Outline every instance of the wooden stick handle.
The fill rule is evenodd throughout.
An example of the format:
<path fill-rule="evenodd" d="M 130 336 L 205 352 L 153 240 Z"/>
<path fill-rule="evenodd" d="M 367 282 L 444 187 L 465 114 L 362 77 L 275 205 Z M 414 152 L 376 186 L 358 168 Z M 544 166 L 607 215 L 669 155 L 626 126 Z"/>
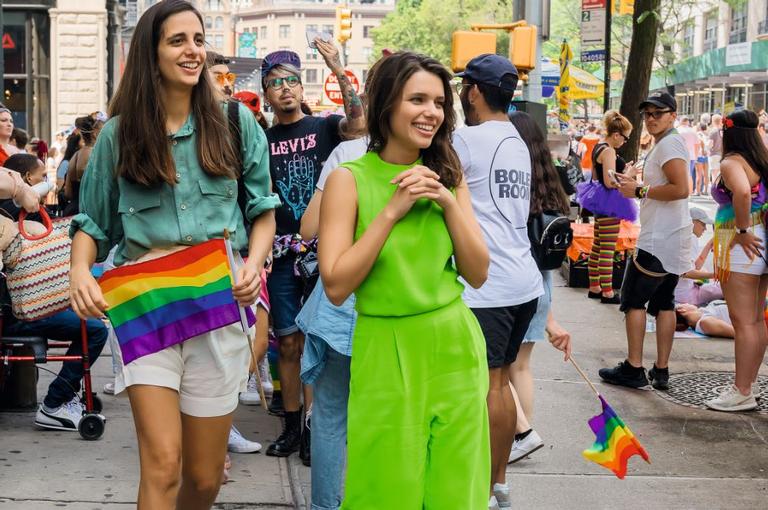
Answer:
<path fill-rule="evenodd" d="M 254 373 L 256 376 L 258 387 L 259 394 L 263 408 L 268 414 L 268 406 L 267 402 L 263 388 L 261 377 L 259 371 L 259 361 L 256 357 L 254 348 L 253 344 L 253 340 L 250 335 L 247 335 L 247 340 L 250 347 L 251 359 L 255 367 Z"/>
<path fill-rule="evenodd" d="M 575 368 L 583 379 L 584 379 L 595 394 L 600 398 L 600 393 L 586 375 L 577 363 L 571 354 L 570 360 Z"/>

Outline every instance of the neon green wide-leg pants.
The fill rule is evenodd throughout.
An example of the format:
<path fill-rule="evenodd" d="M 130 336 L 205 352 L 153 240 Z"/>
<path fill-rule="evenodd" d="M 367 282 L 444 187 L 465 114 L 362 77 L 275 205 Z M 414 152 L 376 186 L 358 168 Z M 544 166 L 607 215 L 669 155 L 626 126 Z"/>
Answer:
<path fill-rule="evenodd" d="M 481 510 L 487 508 L 490 485 L 490 451 L 487 407 L 488 375 L 484 338 L 475 317 L 460 299 L 436 311 L 402 318 L 359 316 L 354 334 L 348 418 L 348 459 L 346 489 L 342 510 Z"/>

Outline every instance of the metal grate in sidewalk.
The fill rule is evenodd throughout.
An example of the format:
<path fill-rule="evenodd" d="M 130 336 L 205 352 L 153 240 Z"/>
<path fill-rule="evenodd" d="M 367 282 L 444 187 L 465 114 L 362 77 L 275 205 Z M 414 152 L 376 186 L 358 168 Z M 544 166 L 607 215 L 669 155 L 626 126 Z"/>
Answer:
<path fill-rule="evenodd" d="M 734 383 L 734 374 L 730 372 L 694 372 L 670 375 L 669 391 L 655 391 L 656 394 L 665 399 L 678 404 L 690 407 L 705 408 L 704 402 L 718 395 Z M 758 399 L 758 407 L 756 411 L 749 411 L 768 415 L 768 376 L 758 375 L 758 381 L 761 391 L 762 398 Z"/>

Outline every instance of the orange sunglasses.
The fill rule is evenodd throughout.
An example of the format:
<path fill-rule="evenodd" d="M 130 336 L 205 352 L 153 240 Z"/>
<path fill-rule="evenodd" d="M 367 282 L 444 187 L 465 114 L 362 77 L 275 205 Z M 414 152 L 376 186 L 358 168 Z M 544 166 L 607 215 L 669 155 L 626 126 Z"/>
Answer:
<path fill-rule="evenodd" d="M 232 73 L 219 73 L 221 74 L 216 74 L 216 78 L 217 82 L 221 85 L 234 84 L 236 78 L 236 74 Z"/>

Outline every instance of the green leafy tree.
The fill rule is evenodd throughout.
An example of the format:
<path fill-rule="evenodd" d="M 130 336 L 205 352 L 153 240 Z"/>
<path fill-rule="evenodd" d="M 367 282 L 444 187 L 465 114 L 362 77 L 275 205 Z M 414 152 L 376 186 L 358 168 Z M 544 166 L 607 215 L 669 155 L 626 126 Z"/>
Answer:
<path fill-rule="evenodd" d="M 508 23 L 513 21 L 511 0 L 407 0 L 398 2 L 396 7 L 373 32 L 374 46 L 373 58 L 378 58 L 382 49 L 415 51 L 429 55 L 449 66 L 451 53 L 451 34 L 457 30 L 468 30 L 471 23 Z M 506 54 L 509 40 L 506 34 L 499 32 L 497 36 L 497 53 Z"/>

